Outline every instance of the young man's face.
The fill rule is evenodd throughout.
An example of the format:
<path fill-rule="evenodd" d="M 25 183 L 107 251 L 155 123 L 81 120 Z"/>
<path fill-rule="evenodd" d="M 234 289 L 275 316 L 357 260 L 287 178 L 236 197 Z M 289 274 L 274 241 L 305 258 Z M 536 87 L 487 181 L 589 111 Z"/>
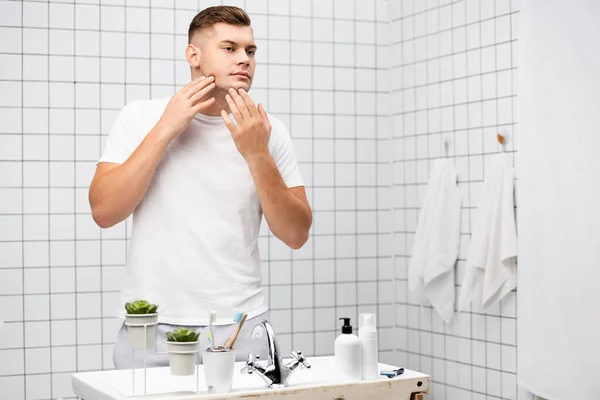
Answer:
<path fill-rule="evenodd" d="M 221 23 L 217 23 L 210 29 L 200 32 L 193 38 L 192 43 L 200 49 L 199 62 L 200 74 L 206 76 L 214 76 L 217 88 L 224 90 L 231 88 L 238 89 L 242 88 L 248 91 L 252 84 L 256 63 L 255 57 L 256 45 L 251 27 L 245 26 L 237 26 Z"/>

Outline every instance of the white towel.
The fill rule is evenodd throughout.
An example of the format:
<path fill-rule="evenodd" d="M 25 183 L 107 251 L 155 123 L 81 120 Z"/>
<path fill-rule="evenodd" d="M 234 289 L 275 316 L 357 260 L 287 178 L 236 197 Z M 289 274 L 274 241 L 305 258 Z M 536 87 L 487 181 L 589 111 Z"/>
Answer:
<path fill-rule="evenodd" d="M 439 159 L 434 162 L 433 168 L 427 188 L 423 206 L 420 213 L 408 271 L 408 279 L 409 289 L 427 300 L 446 323 L 450 323 L 453 319 L 455 294 L 454 267 L 458 256 L 460 243 L 460 217 L 461 201 L 460 192 L 456 184 L 457 174 L 453 164 L 449 159 Z"/>
<path fill-rule="evenodd" d="M 459 311 L 463 310 L 476 296 L 480 295 L 483 308 L 488 308 L 500 300 L 516 286 L 517 276 L 516 271 L 517 239 L 514 209 L 514 179 L 512 163 L 508 153 L 500 153 L 491 156 L 488 162 L 482 191 L 475 217 L 464 279 L 462 284 L 459 301 Z"/>

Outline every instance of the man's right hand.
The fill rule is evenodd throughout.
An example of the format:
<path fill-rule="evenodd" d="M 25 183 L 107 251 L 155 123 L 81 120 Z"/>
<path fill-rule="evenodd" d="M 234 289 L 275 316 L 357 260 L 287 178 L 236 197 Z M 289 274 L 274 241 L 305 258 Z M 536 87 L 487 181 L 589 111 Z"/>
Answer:
<path fill-rule="evenodd" d="M 215 88 L 214 77 L 211 76 L 207 77 L 201 77 L 194 80 L 189 83 L 177 92 L 170 100 L 157 125 L 166 134 L 169 141 L 173 140 L 182 133 L 197 113 L 207 108 L 215 102 L 215 98 L 211 97 L 207 99 L 203 99 Z"/>
<path fill-rule="evenodd" d="M 175 94 L 170 100 L 159 121 L 124 163 L 120 164 L 116 163 L 104 162 L 99 163 L 90 187 L 89 198 L 93 219 L 101 228 L 108 228 L 124 220 L 133 212 L 140 202 L 148 188 L 153 175 L 170 141 L 176 138 L 186 128 L 197 113 L 205 109 L 215 102 L 215 98 L 209 94 L 215 86 L 213 77 L 206 78 L 202 77 L 192 81 Z"/>

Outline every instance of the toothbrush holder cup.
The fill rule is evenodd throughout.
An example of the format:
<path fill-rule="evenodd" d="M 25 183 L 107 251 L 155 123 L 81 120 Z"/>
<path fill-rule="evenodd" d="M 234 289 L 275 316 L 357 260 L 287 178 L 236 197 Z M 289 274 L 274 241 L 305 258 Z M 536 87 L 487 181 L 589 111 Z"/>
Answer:
<path fill-rule="evenodd" d="M 221 394 L 224 393 L 229 393 L 231 389 L 235 365 L 235 349 L 222 349 L 212 350 L 208 348 L 202 352 L 206 385 L 209 393 Z"/>

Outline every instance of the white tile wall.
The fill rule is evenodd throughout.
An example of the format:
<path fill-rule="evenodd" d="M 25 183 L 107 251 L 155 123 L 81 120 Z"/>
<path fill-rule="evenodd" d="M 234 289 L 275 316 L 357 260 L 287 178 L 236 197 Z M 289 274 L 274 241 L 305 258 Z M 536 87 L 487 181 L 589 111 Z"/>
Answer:
<path fill-rule="evenodd" d="M 410 258 L 419 209 L 422 203 L 432 161 L 444 155 L 443 139 L 446 134 L 450 137 L 450 156 L 456 165 L 463 202 L 460 251 L 456 279 L 457 289 L 462 281 L 470 236 L 471 218 L 478 202 L 486 157 L 501 150 L 496 140 L 496 132 L 507 136 L 506 151 L 517 155 L 518 121 L 515 111 L 517 67 L 516 50 L 517 46 L 519 5 L 517 0 L 403 0 L 390 2 L 392 75 L 391 90 L 392 141 L 394 146 L 393 161 L 394 256 L 396 273 L 396 321 L 398 364 L 433 374 L 430 399 L 531 399 L 530 395 L 516 387 L 516 292 L 510 293 L 497 308 L 486 311 L 474 304 L 468 311 L 456 315 L 451 325 L 446 325 L 429 306 L 420 304 L 408 290 L 406 284 L 406 269 Z"/>
<path fill-rule="evenodd" d="M 0 313 L 7 322 L 0 333 L 0 398 L 23 399 L 73 398 L 69 376 L 76 371 L 112 368 L 112 344 L 119 325 L 109 311 L 114 309 L 130 233 L 129 222 L 101 231 L 92 221 L 86 193 L 106 136 L 120 108 L 131 100 L 168 96 L 190 79 L 182 51 L 186 42 L 187 25 L 198 10 L 218 2 L 200 0 L 121 2 L 18 1 L 0 0 L 0 167 Z M 392 262 L 390 114 L 388 45 L 390 41 L 387 0 L 249 0 L 232 2 L 245 8 L 251 15 L 259 50 L 259 66 L 252 95 L 285 123 L 292 135 L 315 218 L 310 240 L 299 252 L 286 248 L 263 226 L 260 239 L 265 287 L 269 295 L 274 324 L 285 352 L 298 348 L 309 355 L 331 355 L 341 316 L 350 316 L 357 325 L 358 312 L 373 311 L 379 314 L 382 361 L 394 362 L 394 267 Z"/>

